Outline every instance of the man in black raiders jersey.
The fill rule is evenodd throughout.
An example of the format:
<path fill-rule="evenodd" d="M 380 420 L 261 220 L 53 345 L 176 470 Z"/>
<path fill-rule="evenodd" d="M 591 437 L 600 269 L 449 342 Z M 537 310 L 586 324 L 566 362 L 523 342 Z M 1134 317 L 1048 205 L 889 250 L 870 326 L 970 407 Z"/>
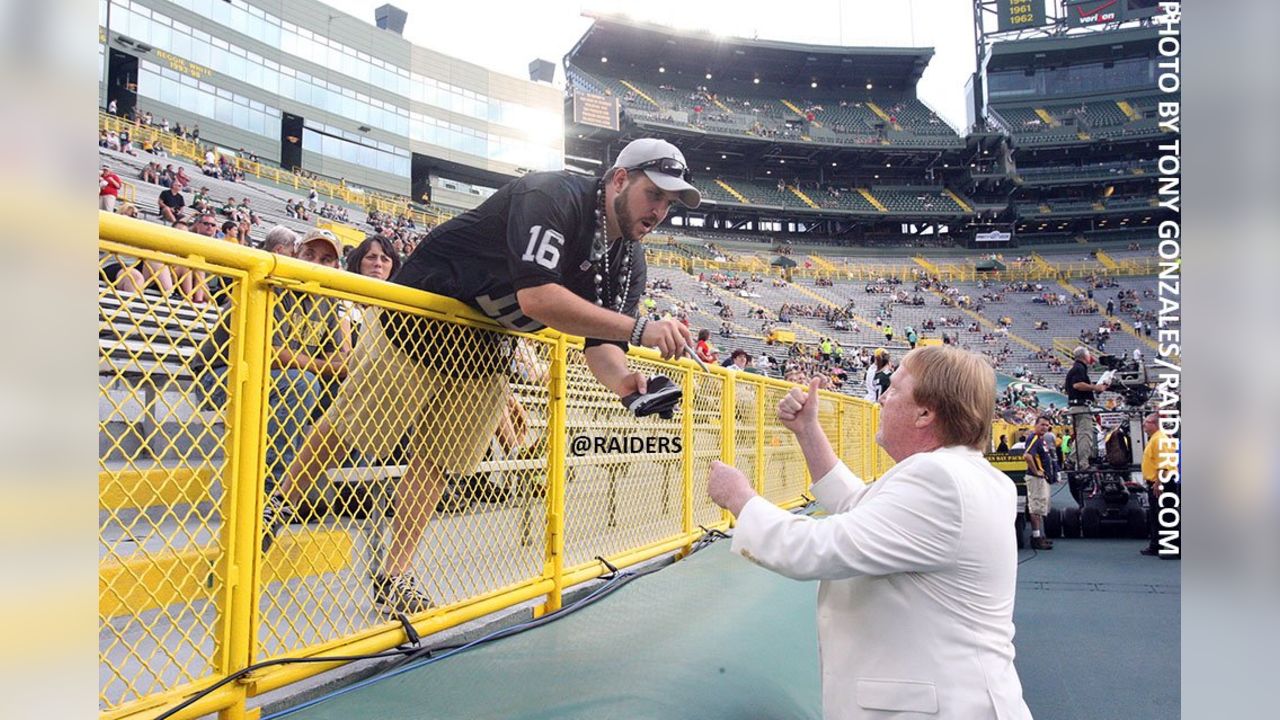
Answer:
<path fill-rule="evenodd" d="M 663 221 L 673 201 L 694 209 L 701 202 L 681 152 L 668 141 L 641 138 L 628 144 L 601 178 L 580 177 L 566 172 L 535 172 L 507 184 L 478 207 L 441 225 L 419 244 L 392 282 L 465 301 L 508 329 L 531 333 L 546 327 L 586 338 L 584 357 L 595 378 L 621 398 L 646 391 L 648 378 L 626 366 L 627 343 L 658 349 L 664 358 L 677 358 L 692 342 L 687 328 L 676 320 L 653 321 L 636 310 L 645 290 L 647 270 L 640 240 Z M 397 488 L 392 541 L 374 588 L 375 602 L 389 613 L 415 613 L 433 605 L 411 571 L 412 561 L 444 486 L 445 471 L 461 476 L 474 473 L 501 417 L 510 356 L 494 333 L 463 334 L 405 313 L 375 312 L 365 322 L 352 362 L 351 373 L 328 412 L 310 433 L 277 496 L 269 497 L 264 512 L 264 532 L 273 535 L 290 519 L 316 478 L 356 447 L 366 457 L 387 458 L 410 427 L 408 466 Z M 445 335 L 482 347 L 468 363 L 453 361 Z"/>

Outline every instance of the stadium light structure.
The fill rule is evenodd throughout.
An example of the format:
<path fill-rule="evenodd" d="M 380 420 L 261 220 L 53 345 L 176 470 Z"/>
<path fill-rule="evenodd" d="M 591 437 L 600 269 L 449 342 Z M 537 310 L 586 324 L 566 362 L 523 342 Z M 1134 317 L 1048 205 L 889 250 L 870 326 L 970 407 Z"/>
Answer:
<path fill-rule="evenodd" d="M 387 3 L 375 9 L 375 24 L 378 28 L 391 31 L 399 35 L 403 35 L 404 26 L 407 19 L 407 12 Z"/>
<path fill-rule="evenodd" d="M 555 65 L 549 61 L 542 59 L 535 59 L 529 63 L 529 76 L 531 81 L 536 82 L 545 82 L 549 84 L 554 81 L 555 71 Z"/>

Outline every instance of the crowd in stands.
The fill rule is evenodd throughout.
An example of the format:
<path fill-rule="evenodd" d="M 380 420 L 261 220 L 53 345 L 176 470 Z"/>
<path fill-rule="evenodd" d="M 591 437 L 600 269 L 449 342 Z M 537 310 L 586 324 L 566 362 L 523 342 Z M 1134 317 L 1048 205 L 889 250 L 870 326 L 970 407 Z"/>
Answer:
<path fill-rule="evenodd" d="M 1119 287 L 1112 278 L 1100 274 L 1085 281 L 1086 291 L 1074 296 L 1047 290 L 1042 283 L 978 281 L 978 293 L 963 292 L 918 268 L 912 268 L 913 282 L 887 276 L 863 285 L 864 294 L 880 299 L 874 309 L 874 331 L 857 318 L 853 302 L 843 309 L 824 304 L 783 303 L 773 312 L 757 306 L 743 319 L 712 288 L 746 299 L 758 297 L 762 282 L 785 288 L 789 283 L 775 276 L 703 273 L 698 276 L 706 299 L 669 297 L 671 284 L 654 280 L 644 300 L 645 311 L 658 318 L 673 317 L 690 326 L 692 313 L 704 312 L 721 320 L 718 327 L 698 328 L 727 341 L 744 336 L 737 320 L 759 321 L 759 333 L 772 349 L 746 362 L 753 370 L 791 379 L 821 377 L 828 387 L 862 389 L 860 372 L 874 363 L 866 348 L 847 352 L 831 337 L 815 343 L 768 344 L 775 329 L 797 318 L 820 321 L 833 330 L 857 334 L 867 331 L 869 342 L 893 341 L 892 317 L 894 305 L 922 306 L 930 290 L 942 295 L 941 305 L 983 312 L 987 303 L 1002 303 L 1009 293 L 1036 294 L 1035 301 L 1051 306 L 1066 305 L 1069 313 L 1126 314 L 1138 331 L 1151 334 L 1155 315 L 1141 309 L 1136 291 L 1121 289 L 1106 301 L 1105 311 L 1093 301 L 1095 292 Z M 162 142 L 136 149 L 126 133 L 101 133 L 101 148 L 148 152 L 152 157 L 137 175 L 145 185 L 160 188 L 155 200 L 160 220 L 173 227 L 248 246 L 261 246 L 281 254 L 293 256 L 299 243 L 295 231 L 263 221 L 248 197 L 214 198 L 207 185 L 191 192 L 192 180 L 180 164 L 168 163 Z M 336 262 L 354 272 L 362 272 L 356 265 L 365 264 L 371 245 L 388 267 L 398 266 L 432 228 L 417 224 L 408 209 L 395 215 L 369 210 L 364 220 L 368 237 L 359 249 L 344 248 Z M 1008 342 L 1009 318 L 1003 317 L 988 329 L 966 316 L 944 312 L 921 321 L 918 328 L 904 327 L 897 340 L 923 332 L 939 335 L 943 342 L 964 345 L 987 356 L 998 366 L 1013 362 L 1013 351 Z M 110 269 L 119 290 L 141 292 L 151 286 L 197 303 L 209 303 L 213 293 L 197 274 L 149 261 Z M 350 222 L 346 206 L 321 201 L 313 189 L 306 197 L 294 197 L 285 203 L 285 217 L 308 222 L 317 219 Z M 121 181 L 105 166 L 100 183 L 100 207 L 133 217 L 141 215 L 137 204 L 117 202 Z M 1096 330 L 1082 331 L 1080 340 L 1104 350 L 1110 335 L 1122 329 L 1118 320 L 1107 317 Z M 1001 412 L 1044 410 L 1026 393 L 1001 399 Z M 214 167 L 220 180 L 239 181 L 244 177 L 224 170 L 229 162 L 216 156 L 204 165 Z M 1027 382 L 1055 385 L 1052 379 L 1016 366 L 1013 373 Z M 712 240 L 703 240 L 699 249 L 713 258 L 728 258 L 729 252 Z M 1060 360 L 1043 350 L 1033 357 L 1050 371 L 1061 370 Z M 779 256 L 793 254 L 791 242 L 762 237 Z M 171 134 L 198 141 L 198 129 L 169 125 Z M 993 256 L 1014 268 L 1032 264 L 1031 258 Z M 716 353 L 719 360 L 728 360 L 733 351 L 741 348 Z M 270 227 L 260 241 L 254 235 Z"/>

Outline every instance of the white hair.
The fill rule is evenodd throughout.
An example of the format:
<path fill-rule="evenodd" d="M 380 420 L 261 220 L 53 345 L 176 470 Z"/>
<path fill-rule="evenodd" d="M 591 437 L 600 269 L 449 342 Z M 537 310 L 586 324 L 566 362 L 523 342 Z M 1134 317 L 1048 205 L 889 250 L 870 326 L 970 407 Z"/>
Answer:
<path fill-rule="evenodd" d="M 277 225 L 265 234 L 262 249 L 273 252 L 275 248 L 283 246 L 293 248 L 297 242 L 297 234 L 291 229 L 283 225 Z"/>

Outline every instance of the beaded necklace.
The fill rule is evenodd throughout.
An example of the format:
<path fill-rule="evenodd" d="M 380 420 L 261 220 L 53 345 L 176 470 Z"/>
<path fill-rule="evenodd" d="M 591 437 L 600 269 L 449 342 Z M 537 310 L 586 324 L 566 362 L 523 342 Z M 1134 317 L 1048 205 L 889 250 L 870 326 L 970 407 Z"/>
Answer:
<path fill-rule="evenodd" d="M 633 267 L 633 241 L 626 240 L 624 232 L 622 255 L 619 264 L 620 277 L 610 273 L 609 246 L 605 207 L 604 178 L 597 183 L 595 216 L 596 231 L 592 244 L 590 258 L 594 271 L 594 282 L 596 294 L 596 304 L 621 313 L 626 306 L 629 294 Z M 605 304 L 605 287 L 603 282 L 606 276 L 614 283 L 615 294 L 612 307 Z"/>

